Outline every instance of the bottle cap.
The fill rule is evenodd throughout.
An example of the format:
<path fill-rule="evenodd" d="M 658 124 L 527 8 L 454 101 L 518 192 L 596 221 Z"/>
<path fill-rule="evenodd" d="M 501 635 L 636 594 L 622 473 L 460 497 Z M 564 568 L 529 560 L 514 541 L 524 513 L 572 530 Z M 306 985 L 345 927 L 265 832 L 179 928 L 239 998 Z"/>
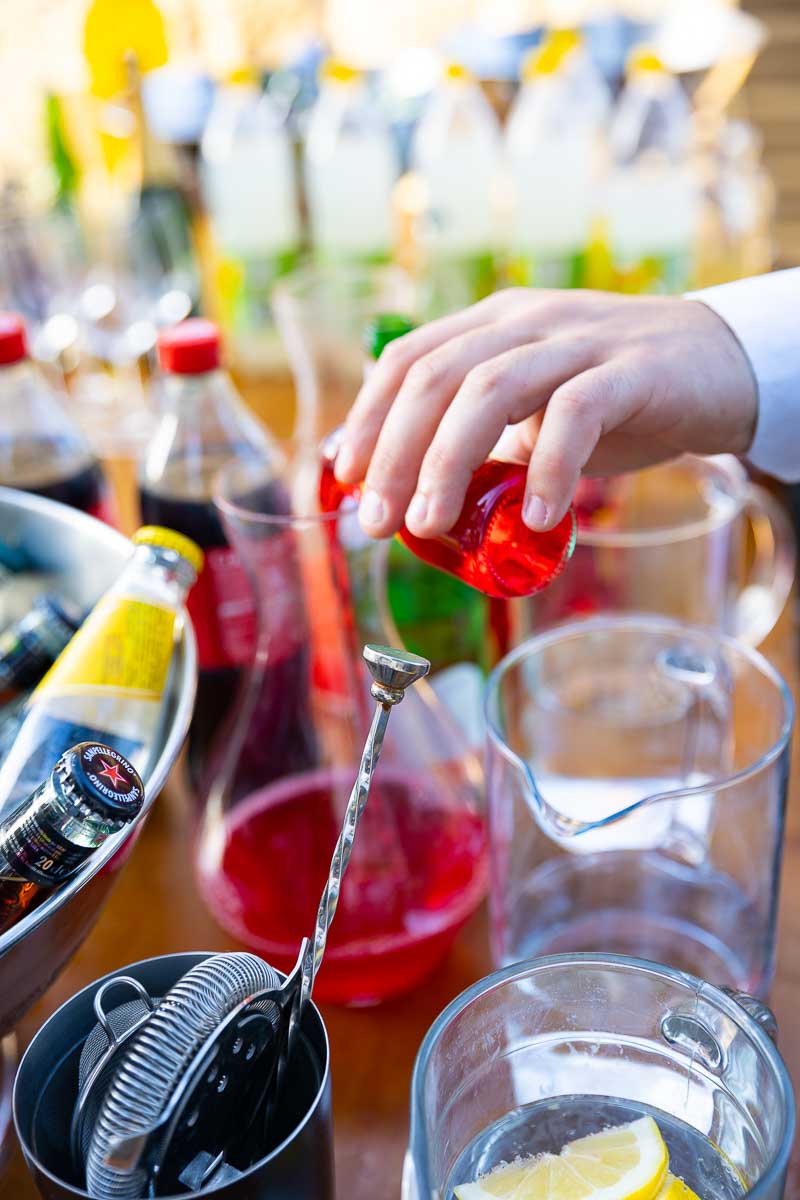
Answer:
<path fill-rule="evenodd" d="M 554 29 L 549 32 L 539 46 L 530 52 L 523 61 L 521 77 L 525 83 L 545 75 L 554 74 L 574 50 L 580 46 L 582 41 L 580 33 L 573 29 Z"/>
<path fill-rule="evenodd" d="M 399 313 L 379 313 L 367 325 L 364 332 L 363 343 L 366 350 L 373 359 L 377 360 L 387 344 L 411 331 L 416 327 L 414 322 L 408 317 Z"/>
<path fill-rule="evenodd" d="M 626 70 L 629 77 L 638 74 L 666 74 L 666 68 L 660 57 L 650 46 L 637 46 L 631 53 L 627 61 Z"/>
<path fill-rule="evenodd" d="M 27 358 L 27 345 L 25 327 L 23 320 L 18 314 L 10 312 L 1 312 L 0 317 L 0 365 L 10 365 Z"/>
<path fill-rule="evenodd" d="M 152 525 L 147 525 L 139 528 L 133 535 L 131 539 L 135 545 L 151 545 L 158 546 L 175 551 L 192 566 L 196 574 L 199 574 L 203 566 L 204 556 L 202 551 L 192 539 L 170 528 Z"/>
<path fill-rule="evenodd" d="M 341 84 L 350 84 L 358 82 L 362 77 L 362 72 L 349 64 L 337 58 L 329 58 L 323 62 L 319 70 L 319 82 L 329 82 Z"/>
<path fill-rule="evenodd" d="M 124 824 L 132 822 L 143 808 L 144 788 L 139 774 L 129 761 L 118 751 L 101 743 L 88 741 L 80 743 L 64 753 L 56 765 L 54 773 L 61 788 L 72 804 L 93 814 Z"/>
<path fill-rule="evenodd" d="M 162 332 L 158 339 L 158 354 L 160 366 L 165 372 L 179 374 L 200 374 L 216 369 L 220 361 L 220 337 L 217 325 L 203 318 L 190 318 Z"/>
<path fill-rule="evenodd" d="M 474 77 L 461 63 L 453 61 L 447 64 L 444 70 L 444 77 L 448 82 L 463 83 L 470 83 L 474 81 Z"/>

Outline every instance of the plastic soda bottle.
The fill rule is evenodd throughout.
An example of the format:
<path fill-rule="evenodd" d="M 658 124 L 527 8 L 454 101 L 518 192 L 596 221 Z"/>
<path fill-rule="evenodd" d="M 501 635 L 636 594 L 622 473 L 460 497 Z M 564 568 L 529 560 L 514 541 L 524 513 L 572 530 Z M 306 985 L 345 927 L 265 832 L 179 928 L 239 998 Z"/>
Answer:
<path fill-rule="evenodd" d="M 369 93 L 361 73 L 339 61 L 329 60 L 321 68 L 319 96 L 310 115 L 304 149 L 304 170 L 314 255 L 320 261 L 380 262 L 389 260 L 393 245 L 393 191 L 400 168 L 391 128 Z"/>
<path fill-rule="evenodd" d="M 276 445 L 245 405 L 226 372 L 221 369 L 219 329 L 206 319 L 192 318 L 166 331 L 159 337 L 158 352 L 164 379 L 160 421 L 146 452 L 140 473 L 139 494 L 143 521 L 168 526 L 188 536 L 204 551 L 204 567 L 187 603 L 197 637 L 200 671 L 197 698 L 189 745 L 192 768 L 199 767 L 202 754 L 237 693 L 242 670 L 250 666 L 255 651 L 257 620 L 255 597 L 241 561 L 229 542 L 213 499 L 214 482 L 219 470 L 236 459 L 251 461 L 267 468 L 274 464 L 275 483 L 269 495 L 260 498 L 264 511 L 286 512 L 288 503 L 280 479 L 282 457 Z"/>
<path fill-rule="evenodd" d="M 490 293 L 496 285 L 497 224 L 496 188 L 501 158 L 501 137 L 499 123 L 479 85 L 463 67 L 451 63 L 415 130 L 411 152 L 412 166 L 422 185 L 422 209 L 418 237 L 428 295 L 424 308 L 428 317 L 464 307 Z"/>
<path fill-rule="evenodd" d="M 106 520 L 111 516 L 109 499 L 102 471 L 81 431 L 70 420 L 58 395 L 29 358 L 24 323 L 16 313 L 0 313 L 0 484 L 25 490 L 56 500 Z"/>
<path fill-rule="evenodd" d="M 505 132 L 506 161 L 513 192 L 513 213 L 509 242 L 511 277 L 516 284 L 558 288 L 587 286 L 588 279 L 587 259 L 591 243 L 598 235 L 597 224 L 600 208 L 600 186 L 605 163 L 604 136 L 610 104 L 609 92 L 584 47 L 579 33 L 573 30 L 557 30 L 524 60 L 521 88 L 509 114 Z"/>
<path fill-rule="evenodd" d="M 78 742 L 89 740 L 106 743 L 128 759 L 145 775 L 156 747 L 164 695 L 183 603 L 202 565 L 202 553 L 191 540 L 170 529 L 143 527 L 134 536 L 134 552 L 123 572 L 94 608 L 29 698 L 16 738 L 0 769 L 0 810 L 16 804 L 36 789 L 62 753 Z"/>
<path fill-rule="evenodd" d="M 689 285 L 692 275 L 693 253 L 701 215 L 700 187 L 692 152 L 691 109 L 680 84 L 653 52 L 641 48 L 633 53 L 628 68 L 628 78 L 610 127 L 611 164 L 607 193 L 607 221 L 614 273 L 619 290 L 635 293 L 650 292 L 679 293 Z"/>

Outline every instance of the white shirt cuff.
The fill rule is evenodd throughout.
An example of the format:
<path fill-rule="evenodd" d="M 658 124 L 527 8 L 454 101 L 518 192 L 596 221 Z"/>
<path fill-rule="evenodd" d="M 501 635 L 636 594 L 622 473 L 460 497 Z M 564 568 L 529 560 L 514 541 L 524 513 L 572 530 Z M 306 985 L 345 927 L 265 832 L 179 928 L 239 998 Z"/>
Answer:
<path fill-rule="evenodd" d="M 689 293 L 684 298 L 701 301 L 718 314 L 734 333 L 749 359 L 758 386 L 758 415 L 755 435 L 747 457 L 755 467 L 786 482 L 800 481 L 800 267 Z"/>

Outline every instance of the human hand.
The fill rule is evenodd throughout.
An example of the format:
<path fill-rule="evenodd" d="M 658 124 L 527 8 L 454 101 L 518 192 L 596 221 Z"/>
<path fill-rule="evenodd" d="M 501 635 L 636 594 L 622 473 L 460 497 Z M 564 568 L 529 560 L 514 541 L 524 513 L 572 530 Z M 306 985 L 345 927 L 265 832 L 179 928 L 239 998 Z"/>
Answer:
<path fill-rule="evenodd" d="M 533 530 L 552 529 L 565 514 L 581 474 L 608 475 L 647 466 L 685 452 L 744 454 L 754 437 L 757 412 L 756 384 L 747 357 L 725 322 L 701 302 L 674 298 L 626 297 L 602 292 L 511 289 L 496 294 L 463 311 L 425 325 L 389 344 L 365 383 L 347 419 L 334 473 L 345 484 L 365 482 L 359 512 L 366 533 L 387 537 L 405 523 L 416 536 L 429 537 L 448 531 L 458 518 L 471 475 L 496 447 L 498 457 L 529 462 L 523 518 Z"/>

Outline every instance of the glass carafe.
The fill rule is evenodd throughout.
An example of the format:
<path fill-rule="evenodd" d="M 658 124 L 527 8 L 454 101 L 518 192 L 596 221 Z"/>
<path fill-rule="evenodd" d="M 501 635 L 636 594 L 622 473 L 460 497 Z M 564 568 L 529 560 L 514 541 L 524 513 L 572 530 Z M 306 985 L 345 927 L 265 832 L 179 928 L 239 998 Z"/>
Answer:
<path fill-rule="evenodd" d="M 361 653 L 364 641 L 398 643 L 384 601 L 386 544 L 365 540 L 354 514 L 297 516 L 286 491 L 286 514 L 276 516 L 274 500 L 252 468 L 239 464 L 219 477 L 217 502 L 231 542 L 245 565 L 258 600 L 257 650 L 235 710 L 211 751 L 197 846 L 197 877 L 208 906 L 226 929 L 282 970 L 291 969 L 302 938 L 310 934 L 373 708 Z M 315 996 L 327 1001 L 370 1003 L 411 988 L 436 966 L 485 891 L 485 828 L 480 804 L 481 768 L 454 719 L 428 684 L 419 684 L 394 715 L 345 880 Z"/>
<path fill-rule="evenodd" d="M 556 1153 L 572 1139 L 649 1115 L 655 1119 L 668 1146 L 670 1170 L 705 1200 L 781 1200 L 795 1128 L 795 1106 L 789 1073 L 769 1035 L 775 1034 L 774 1017 L 762 1004 L 658 964 L 614 955 L 577 954 L 548 957 L 512 965 L 475 984 L 445 1009 L 428 1032 L 418 1054 L 412 1082 L 410 1146 L 404 1174 L 403 1200 L 452 1200 L 454 1189 L 501 1164 L 542 1152 Z"/>
<path fill-rule="evenodd" d="M 764 994 L 771 983 L 793 706 L 788 686 L 761 655 L 732 639 L 653 615 L 603 616 L 561 626 L 523 644 L 502 662 L 489 681 L 487 783 L 491 834 L 490 905 L 493 955 L 500 964 L 546 953 L 601 950 L 651 958 L 754 994 Z"/>
<path fill-rule="evenodd" d="M 294 439 L 300 450 L 314 457 L 322 440 L 342 424 L 362 383 L 365 363 L 364 332 L 370 321 L 379 313 L 394 312 L 414 314 L 417 308 L 414 284 L 410 277 L 397 267 L 341 266 L 334 267 L 306 267 L 281 280 L 274 288 L 273 305 L 277 326 L 285 347 L 294 379 L 297 396 L 297 414 Z"/>

